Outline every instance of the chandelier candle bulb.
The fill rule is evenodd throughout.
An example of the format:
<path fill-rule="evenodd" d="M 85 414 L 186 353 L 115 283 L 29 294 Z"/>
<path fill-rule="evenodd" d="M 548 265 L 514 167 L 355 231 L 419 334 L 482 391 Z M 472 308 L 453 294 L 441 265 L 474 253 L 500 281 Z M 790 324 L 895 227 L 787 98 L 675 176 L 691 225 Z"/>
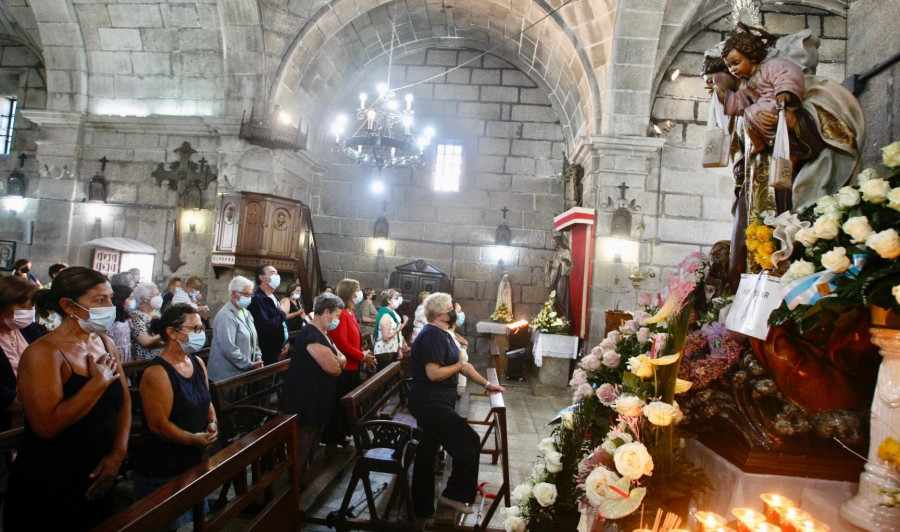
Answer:
<path fill-rule="evenodd" d="M 737 519 L 737 532 L 751 532 L 751 526 L 764 522 L 766 518 L 763 514 L 748 508 L 732 508 L 732 513 Z"/>
<path fill-rule="evenodd" d="M 360 93 L 359 97 L 360 99 L 360 109 L 365 109 L 365 106 L 367 98 L 367 94 L 365 93 Z"/>
<path fill-rule="evenodd" d="M 764 501 L 764 514 L 767 520 L 774 523 L 779 521 L 778 509 L 781 508 L 794 507 L 797 505 L 792 500 L 780 495 L 772 493 L 764 493 L 759 496 Z"/>
<path fill-rule="evenodd" d="M 406 110 L 411 112 L 411 108 L 413 100 L 413 96 L 412 94 L 408 94 L 405 96 L 405 100 L 407 105 Z"/>
<path fill-rule="evenodd" d="M 779 523 L 783 531 L 784 532 L 796 532 L 795 522 L 804 521 L 809 520 L 813 517 L 807 512 L 798 508 L 792 507 L 783 507 L 776 510 L 779 516 Z"/>
<path fill-rule="evenodd" d="M 717 528 L 724 526 L 727 522 L 726 518 L 713 512 L 701 511 L 695 512 L 695 517 L 700 526 L 700 532 L 715 532 Z"/>
<path fill-rule="evenodd" d="M 820 521 L 812 519 L 802 519 L 794 521 L 793 525 L 796 532 L 827 532 L 830 530 L 830 526 Z"/>

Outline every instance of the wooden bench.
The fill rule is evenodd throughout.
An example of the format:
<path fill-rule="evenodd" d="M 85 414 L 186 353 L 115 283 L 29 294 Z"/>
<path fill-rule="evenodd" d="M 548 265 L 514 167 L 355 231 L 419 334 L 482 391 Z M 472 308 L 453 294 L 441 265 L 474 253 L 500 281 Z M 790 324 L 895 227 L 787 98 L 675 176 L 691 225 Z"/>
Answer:
<path fill-rule="evenodd" d="M 210 392 L 219 423 L 219 440 L 228 443 L 235 441 L 279 414 L 278 408 L 280 403 L 284 374 L 290 365 L 290 360 L 284 360 L 279 362 L 251 370 L 230 378 L 210 383 Z"/>
<path fill-rule="evenodd" d="M 415 517 L 408 474 L 414 460 L 415 450 L 423 432 L 400 399 L 405 396 L 411 382 L 400 375 L 400 362 L 393 362 L 342 398 L 342 403 L 346 411 L 356 450 L 356 462 L 335 523 L 337 530 L 364 529 L 374 530 L 385 529 L 416 529 Z M 372 471 L 395 475 L 396 480 L 383 515 L 378 515 L 369 475 Z M 350 519 L 347 514 L 353 494 L 360 479 L 364 484 L 370 520 Z M 404 523 L 390 522 L 390 515 L 394 508 L 406 507 Z M 392 414 L 385 414 L 390 402 L 398 398 L 398 409 Z"/>
<path fill-rule="evenodd" d="M 168 524 L 192 508 L 194 531 L 212 532 L 225 529 L 235 530 L 235 519 L 264 492 L 270 493 L 267 503 L 242 529 L 249 531 L 300 531 L 299 496 L 295 416 L 282 415 L 268 422 L 215 455 L 109 519 L 94 529 L 94 532 L 109 532 L 116 531 L 139 532 L 164 530 Z M 226 489 L 233 482 L 237 496 L 215 513 L 205 514 L 203 501 L 218 489 Z M 251 473 L 249 482 L 247 475 L 248 468 Z"/>

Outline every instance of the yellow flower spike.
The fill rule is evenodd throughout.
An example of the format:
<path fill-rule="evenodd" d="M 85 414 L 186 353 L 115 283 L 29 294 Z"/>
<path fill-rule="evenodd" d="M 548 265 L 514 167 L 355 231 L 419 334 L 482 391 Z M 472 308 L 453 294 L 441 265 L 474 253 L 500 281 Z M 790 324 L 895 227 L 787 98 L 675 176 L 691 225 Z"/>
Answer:
<path fill-rule="evenodd" d="M 672 364 L 676 362 L 680 359 L 681 354 L 677 352 L 676 354 L 660 357 L 653 359 L 648 359 L 649 363 L 655 366 L 664 366 Z"/>
<path fill-rule="evenodd" d="M 674 391 L 677 395 L 678 394 L 686 392 L 692 388 L 692 382 L 680 379 L 676 379 Z"/>
<path fill-rule="evenodd" d="M 654 324 L 659 323 L 665 320 L 674 313 L 676 305 L 675 297 L 671 294 L 660 309 L 652 317 L 648 318 L 643 322 L 646 324 Z"/>
<path fill-rule="evenodd" d="M 889 464 L 896 468 L 900 468 L 900 442 L 889 437 L 884 440 L 880 445 L 878 451 L 878 457 Z"/>

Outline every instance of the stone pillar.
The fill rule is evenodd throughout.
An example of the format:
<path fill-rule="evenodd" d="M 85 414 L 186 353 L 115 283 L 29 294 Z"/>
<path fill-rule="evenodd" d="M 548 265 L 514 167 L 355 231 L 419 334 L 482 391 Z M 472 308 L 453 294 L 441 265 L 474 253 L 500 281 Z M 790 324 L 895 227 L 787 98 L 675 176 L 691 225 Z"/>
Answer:
<path fill-rule="evenodd" d="M 638 264 L 625 257 L 625 262 L 616 262 L 606 255 L 611 231 L 612 209 L 603 206 L 610 197 L 614 202 L 619 196 L 619 187 L 623 182 L 627 186 L 626 197 L 628 201 L 634 200 L 642 209 L 632 216 L 631 238 L 638 238 L 637 228 L 643 214 L 647 229 L 643 236 L 655 234 L 648 230 L 655 227 L 657 213 L 659 153 L 666 141 L 660 138 L 621 136 L 597 136 L 583 139 L 574 152 L 573 160 L 583 165 L 585 169 L 583 205 L 597 210 L 594 252 L 594 271 L 591 289 L 590 334 L 586 345 L 588 349 L 602 341 L 605 325 L 605 310 L 616 308 L 617 302 L 623 310 L 632 310 L 636 302 L 635 294 L 627 277 L 628 272 Z M 638 258 L 643 262 L 649 259 L 649 246 L 643 242 L 639 248 Z"/>

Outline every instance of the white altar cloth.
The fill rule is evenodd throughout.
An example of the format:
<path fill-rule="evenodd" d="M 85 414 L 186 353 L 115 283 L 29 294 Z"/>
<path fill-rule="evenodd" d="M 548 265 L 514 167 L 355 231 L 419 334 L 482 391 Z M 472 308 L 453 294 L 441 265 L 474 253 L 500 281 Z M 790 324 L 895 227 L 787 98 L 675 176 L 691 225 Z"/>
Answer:
<path fill-rule="evenodd" d="M 695 465 L 704 471 L 714 486 L 714 490 L 691 501 L 691 506 L 701 510 L 712 511 L 732 520 L 731 508 L 746 507 L 759 511 L 763 509 L 760 493 L 777 493 L 795 501 L 801 509 L 809 512 L 816 519 L 828 524 L 833 532 L 865 532 L 841 518 L 838 513 L 840 506 L 857 492 L 857 484 L 850 482 L 786 476 L 746 473 L 696 440 L 687 440 L 687 455 Z"/>
<path fill-rule="evenodd" d="M 534 362 L 537 367 L 541 367 L 543 357 L 567 359 L 573 359 L 577 358 L 578 346 L 578 337 L 574 336 L 549 334 L 537 332 L 535 333 L 533 353 L 534 357 Z"/>
<path fill-rule="evenodd" d="M 479 333 L 498 334 L 505 335 L 509 334 L 508 324 L 491 321 L 480 321 L 476 323 L 476 332 Z"/>

